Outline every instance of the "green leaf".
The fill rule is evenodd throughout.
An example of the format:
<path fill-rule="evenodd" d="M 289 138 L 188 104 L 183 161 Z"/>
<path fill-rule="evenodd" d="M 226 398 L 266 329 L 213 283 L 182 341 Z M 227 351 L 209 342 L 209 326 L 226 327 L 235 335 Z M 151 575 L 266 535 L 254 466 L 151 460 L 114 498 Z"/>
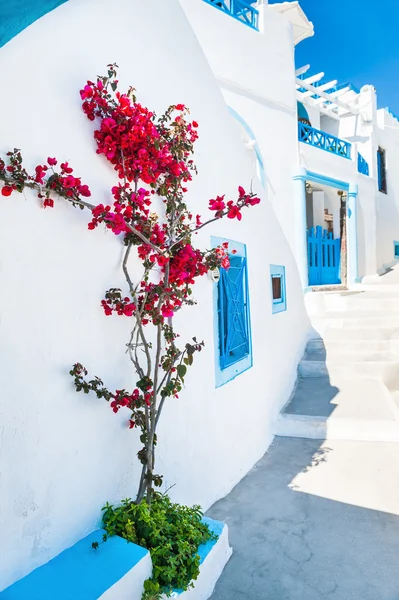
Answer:
<path fill-rule="evenodd" d="M 184 379 L 185 376 L 187 371 L 187 367 L 184 365 L 181 364 L 177 366 L 177 372 L 180 378 L 183 379 Z"/>

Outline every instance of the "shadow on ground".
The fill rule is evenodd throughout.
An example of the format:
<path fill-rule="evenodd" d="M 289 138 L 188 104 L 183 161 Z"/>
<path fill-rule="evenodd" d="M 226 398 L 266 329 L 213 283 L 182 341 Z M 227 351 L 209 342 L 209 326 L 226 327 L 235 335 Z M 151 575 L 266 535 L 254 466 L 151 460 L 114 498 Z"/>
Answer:
<path fill-rule="evenodd" d="M 228 525 L 233 554 L 216 587 L 212 600 L 399 600 L 399 501 L 399 445 L 374 442 L 360 442 L 307 440 L 295 438 L 276 438 L 268 452 L 226 498 L 216 503 L 208 513 L 211 517 L 225 521 Z"/>

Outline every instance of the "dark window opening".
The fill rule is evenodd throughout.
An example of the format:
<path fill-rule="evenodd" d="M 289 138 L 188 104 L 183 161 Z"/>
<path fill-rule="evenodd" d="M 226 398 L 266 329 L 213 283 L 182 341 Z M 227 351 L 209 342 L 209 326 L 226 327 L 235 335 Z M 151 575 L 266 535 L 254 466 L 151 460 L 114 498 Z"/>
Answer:
<path fill-rule="evenodd" d="M 378 187 L 379 191 L 386 194 L 387 192 L 387 188 L 386 165 L 386 155 L 385 150 L 379 147 L 377 153 L 378 178 Z"/>
<path fill-rule="evenodd" d="M 281 276 L 272 276 L 272 296 L 274 301 L 281 301 L 282 299 L 282 280 Z"/>

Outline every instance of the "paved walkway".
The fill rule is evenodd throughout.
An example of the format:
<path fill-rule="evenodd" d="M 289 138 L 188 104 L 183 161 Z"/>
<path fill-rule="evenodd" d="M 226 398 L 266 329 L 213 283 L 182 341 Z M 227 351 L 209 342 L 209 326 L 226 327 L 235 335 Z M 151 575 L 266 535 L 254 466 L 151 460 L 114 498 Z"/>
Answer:
<path fill-rule="evenodd" d="M 214 505 L 209 514 L 214 518 L 227 521 L 233 554 L 216 587 L 211 600 L 399 600 L 399 444 L 378 442 L 342 441 L 331 440 L 323 441 L 288 438 L 276 438 L 268 452 L 228 496 Z"/>

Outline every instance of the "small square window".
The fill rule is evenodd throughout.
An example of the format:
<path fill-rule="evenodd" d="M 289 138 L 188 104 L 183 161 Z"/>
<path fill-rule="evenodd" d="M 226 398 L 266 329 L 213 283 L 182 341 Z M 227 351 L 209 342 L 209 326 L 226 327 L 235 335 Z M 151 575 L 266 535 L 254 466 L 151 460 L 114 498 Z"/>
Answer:
<path fill-rule="evenodd" d="M 272 303 L 272 309 L 273 313 L 281 312 L 287 310 L 286 293 L 285 270 L 284 266 L 271 265 L 271 281 Z"/>
<path fill-rule="evenodd" d="M 395 259 L 399 259 L 399 243 L 398 241 L 394 241 L 394 257 Z"/>

